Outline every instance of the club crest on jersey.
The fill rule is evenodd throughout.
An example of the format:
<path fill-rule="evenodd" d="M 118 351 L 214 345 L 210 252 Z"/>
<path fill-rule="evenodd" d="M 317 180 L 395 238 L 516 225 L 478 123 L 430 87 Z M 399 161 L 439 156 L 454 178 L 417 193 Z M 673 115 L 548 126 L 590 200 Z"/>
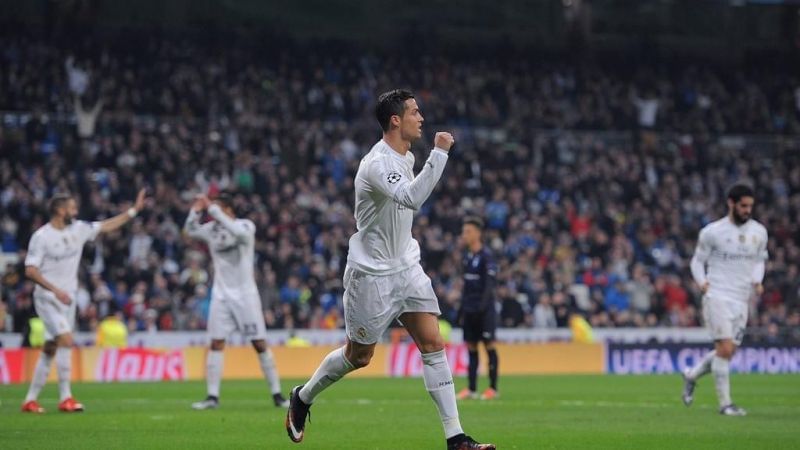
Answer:
<path fill-rule="evenodd" d="M 365 328 L 363 327 L 359 327 L 356 332 L 356 334 L 359 338 L 364 339 L 367 337 L 367 332 Z"/>
<path fill-rule="evenodd" d="M 746 239 L 744 235 L 739 235 L 739 242 L 741 243 L 745 243 Z"/>
<path fill-rule="evenodd" d="M 388 174 L 387 179 L 388 183 L 393 184 L 395 184 L 400 181 L 402 175 L 396 172 L 392 172 Z"/>

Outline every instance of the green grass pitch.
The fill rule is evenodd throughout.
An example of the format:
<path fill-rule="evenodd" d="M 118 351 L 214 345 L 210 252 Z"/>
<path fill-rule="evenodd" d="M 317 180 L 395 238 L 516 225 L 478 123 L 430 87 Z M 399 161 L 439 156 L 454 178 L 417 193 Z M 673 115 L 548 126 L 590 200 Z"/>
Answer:
<path fill-rule="evenodd" d="M 204 383 L 78 384 L 72 387 L 77 398 L 86 404 L 86 413 L 69 415 L 56 412 L 56 386 L 47 385 L 40 400 L 49 412 L 41 417 L 17 412 L 27 386 L 0 386 L 0 449 L 50 448 L 63 449 L 202 448 L 237 449 L 444 449 L 444 440 L 438 417 L 421 379 L 362 379 L 348 378 L 329 389 L 316 402 L 303 444 L 291 444 L 284 429 L 284 411 L 272 407 L 264 381 L 223 381 L 220 409 L 209 411 L 191 411 L 188 405 L 204 396 Z M 698 387 L 695 405 L 686 409 L 679 400 L 681 384 L 679 376 L 538 376 L 501 378 L 501 398 L 488 403 L 477 400 L 459 403 L 463 428 L 477 439 L 496 443 L 499 449 L 772 449 L 800 448 L 800 376 L 736 375 L 732 377 L 732 395 L 750 414 L 746 417 L 721 417 L 717 412 L 712 378 L 704 378 Z M 284 390 L 288 391 L 295 380 L 284 380 Z"/>

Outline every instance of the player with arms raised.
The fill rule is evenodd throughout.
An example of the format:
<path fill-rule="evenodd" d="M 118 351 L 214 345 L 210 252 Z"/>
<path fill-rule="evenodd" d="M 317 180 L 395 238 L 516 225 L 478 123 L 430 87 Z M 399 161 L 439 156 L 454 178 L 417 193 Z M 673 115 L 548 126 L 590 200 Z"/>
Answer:
<path fill-rule="evenodd" d="M 48 206 L 50 221 L 35 232 L 31 238 L 25 262 L 25 273 L 36 285 L 33 295 L 35 310 L 45 326 L 45 343 L 35 368 L 30 387 L 22 408 L 22 412 L 41 413 L 45 412 L 37 401 L 39 393 L 46 383 L 53 358 L 56 363 L 60 397 L 59 410 L 63 412 L 79 412 L 84 410 L 84 406 L 72 397 L 70 381 L 73 339 L 72 335 L 76 313 L 76 297 L 78 290 L 78 272 L 85 242 L 94 240 L 99 234 L 111 232 L 123 226 L 138 214 L 145 207 L 145 190 L 138 193 L 135 203 L 128 211 L 106 220 L 91 223 L 74 219 L 78 213 L 77 201 L 68 194 L 57 194 L 50 201 Z"/>
<path fill-rule="evenodd" d="M 691 261 L 691 269 L 693 277 L 703 292 L 703 315 L 716 347 L 704 357 L 698 365 L 684 372 L 683 401 L 687 406 L 691 405 L 697 380 L 708 372 L 713 372 L 721 414 L 731 416 L 746 416 L 745 410 L 733 404 L 730 396 L 729 373 L 730 360 L 742 341 L 748 317 L 748 301 L 754 292 L 759 295 L 763 292 L 762 282 L 765 272 L 765 262 L 767 258 L 767 232 L 764 226 L 751 218 L 754 201 L 754 192 L 748 185 L 736 184 L 729 191 L 727 200 L 729 212 L 727 216 L 709 224 L 701 230 L 694 256 Z"/>
<path fill-rule="evenodd" d="M 207 243 L 215 269 L 208 325 L 208 333 L 211 341 L 207 357 L 207 398 L 192 405 L 195 410 L 213 409 L 218 407 L 223 365 L 223 352 L 227 336 L 237 330 L 249 339 L 257 353 L 263 374 L 270 387 L 274 404 L 278 407 L 288 407 L 288 401 L 282 396 L 279 378 L 273 356 L 266 343 L 266 331 L 259 295 L 254 276 L 255 238 L 255 224 L 248 219 L 236 219 L 232 197 L 223 193 L 212 202 L 204 195 L 198 196 L 191 209 L 184 228 L 189 236 Z M 199 223 L 203 211 L 207 211 L 213 220 L 204 224 Z"/>
<path fill-rule="evenodd" d="M 376 344 L 393 320 L 400 319 L 422 353 L 424 383 L 437 407 L 444 427 L 448 450 L 495 449 L 493 444 L 479 444 L 463 432 L 459 420 L 452 374 L 446 358 L 437 320 L 440 310 L 430 280 L 420 265 L 420 248 L 411 233 L 414 211 L 418 210 L 430 195 L 442 174 L 454 139 L 449 133 L 436 133 L 435 144 L 423 168 L 415 178 L 413 171 L 414 155 L 410 150 L 412 142 L 421 138 L 423 118 L 412 92 L 394 89 L 381 95 L 374 110 L 384 136 L 361 161 L 355 180 L 355 214 L 358 232 L 350 238 L 347 266 L 343 276 L 345 320 L 347 340 L 345 346 L 328 354 L 309 381 L 292 389 L 285 427 L 292 441 L 301 442 L 310 406 L 322 391 L 348 373 L 369 364 Z"/>

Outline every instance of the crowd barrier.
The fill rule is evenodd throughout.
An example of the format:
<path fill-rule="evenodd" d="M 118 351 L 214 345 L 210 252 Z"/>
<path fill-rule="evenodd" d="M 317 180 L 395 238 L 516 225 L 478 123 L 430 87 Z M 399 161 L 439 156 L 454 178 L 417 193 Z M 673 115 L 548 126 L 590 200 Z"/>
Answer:
<path fill-rule="evenodd" d="M 504 375 L 567 374 L 667 374 L 678 373 L 695 364 L 711 348 L 709 344 L 679 343 L 553 343 L 497 344 L 501 370 Z M 73 381 L 92 382 L 154 382 L 204 379 L 206 348 L 196 346 L 183 348 L 160 348 L 132 347 L 124 349 L 105 349 L 94 347 L 76 347 L 73 351 Z M 739 350 L 731 362 L 732 371 L 742 373 L 800 373 L 800 345 L 746 345 Z M 371 364 L 349 375 L 353 377 L 417 377 L 422 375 L 422 364 L 418 349 L 413 343 L 378 344 Z M 310 376 L 324 356 L 339 345 L 302 347 L 272 346 L 281 376 L 287 378 L 305 378 Z M 30 381 L 39 353 L 38 349 L 0 349 L 0 384 L 26 383 Z M 258 379 L 262 375 L 253 348 L 248 346 L 232 346 L 225 349 L 223 377 L 227 379 Z M 467 348 L 463 343 L 447 345 L 448 361 L 455 376 L 466 376 L 468 362 Z M 50 371 L 50 381 L 55 381 L 56 371 Z"/>
<path fill-rule="evenodd" d="M 93 347 L 76 347 L 73 351 L 73 381 L 94 382 L 142 382 L 196 380 L 204 379 L 206 349 L 202 347 L 189 347 L 181 349 L 158 349 L 148 348 L 104 349 Z M 547 343 L 543 344 L 497 344 L 498 352 L 504 374 L 602 373 L 604 369 L 604 352 L 601 344 Z M 400 342 L 392 344 L 378 344 L 371 365 L 348 375 L 354 377 L 417 377 L 422 375 L 422 365 L 418 349 L 413 343 Z M 271 347 L 281 376 L 287 378 L 304 378 L 310 376 L 324 357 L 338 346 L 287 347 Z M 0 349 L 0 384 L 29 383 L 39 355 L 39 349 Z M 226 347 L 223 374 L 224 379 L 256 379 L 261 377 L 260 367 L 253 349 L 248 346 Z M 447 347 L 448 360 L 455 376 L 466 376 L 468 357 L 465 344 L 452 344 Z M 50 381 L 55 381 L 55 371 L 50 372 Z"/>
<path fill-rule="evenodd" d="M 694 366 L 712 348 L 710 344 L 705 345 L 697 344 L 619 344 L 611 343 L 606 345 L 606 363 L 605 372 L 611 374 L 668 374 L 681 372 L 688 367 Z M 774 374 L 783 373 L 800 373 L 800 345 L 746 345 L 739 349 L 732 359 L 730 367 L 733 372 Z"/>

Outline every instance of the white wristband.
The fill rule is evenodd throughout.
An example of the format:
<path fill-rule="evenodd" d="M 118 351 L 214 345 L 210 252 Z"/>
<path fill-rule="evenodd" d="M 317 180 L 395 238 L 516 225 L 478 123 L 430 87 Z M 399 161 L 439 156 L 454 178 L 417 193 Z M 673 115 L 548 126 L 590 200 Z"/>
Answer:
<path fill-rule="evenodd" d="M 127 213 L 128 215 L 131 219 L 136 217 L 138 213 L 138 211 L 133 207 L 132 207 L 128 209 Z"/>

